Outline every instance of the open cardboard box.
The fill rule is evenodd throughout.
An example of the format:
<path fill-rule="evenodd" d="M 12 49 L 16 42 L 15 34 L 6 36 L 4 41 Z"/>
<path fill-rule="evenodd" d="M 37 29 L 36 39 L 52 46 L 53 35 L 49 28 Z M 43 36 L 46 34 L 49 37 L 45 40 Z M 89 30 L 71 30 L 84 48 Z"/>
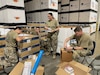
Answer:
<path fill-rule="evenodd" d="M 9 74 L 10 75 L 22 75 L 23 70 L 24 66 L 24 62 L 19 62 Z M 35 75 L 43 75 L 44 71 L 44 67 L 40 66 L 39 66 L 37 70 Z M 33 68 L 35 61 L 36 60 L 29 59 L 31 60 L 27 60 L 27 62 L 32 62 L 32 68 Z"/>
<path fill-rule="evenodd" d="M 58 65 L 59 68 L 58 69 L 56 72 L 56 75 L 71 75 L 65 71 L 64 68 L 67 66 L 71 66 L 74 70 L 74 74 L 77 75 L 92 75 L 88 72 L 92 69 L 88 67 L 79 63 L 75 61 L 70 61 L 72 62 L 64 62 Z"/>
<path fill-rule="evenodd" d="M 73 53 L 71 52 L 69 52 L 65 50 L 64 49 L 63 47 L 61 50 L 61 62 L 69 62 L 73 60 L 73 55 L 72 57 Z"/>

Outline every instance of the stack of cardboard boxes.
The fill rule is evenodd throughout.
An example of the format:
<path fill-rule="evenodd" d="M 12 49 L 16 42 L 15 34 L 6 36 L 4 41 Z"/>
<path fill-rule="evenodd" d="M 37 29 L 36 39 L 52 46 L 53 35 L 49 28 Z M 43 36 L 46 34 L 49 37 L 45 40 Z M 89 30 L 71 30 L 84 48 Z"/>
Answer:
<path fill-rule="evenodd" d="M 57 13 L 58 7 L 58 0 L 30 0 L 32 1 L 25 2 L 25 7 L 27 18 L 27 22 L 34 22 L 32 23 L 37 22 L 38 22 L 42 23 L 47 22 L 48 18 L 48 16 L 47 16 L 49 12 L 53 13 L 55 19 L 58 19 L 58 11 Z"/>
<path fill-rule="evenodd" d="M 35 35 L 26 34 L 21 34 L 26 37 L 24 38 L 26 39 L 24 39 L 20 42 L 18 44 L 19 46 L 18 51 L 19 57 L 19 61 L 25 60 L 31 57 L 31 55 L 32 55 L 37 52 L 40 51 L 40 44 L 39 37 Z"/>
<path fill-rule="evenodd" d="M 25 16 L 24 4 L 24 0 L 9 0 L 11 1 L 5 0 L 0 0 L 0 17 L 1 15 L 0 20 L 0 24 L 1 24 L 5 25 L 3 24 L 9 25 L 13 25 L 13 23 L 17 24 L 21 23 L 19 24 L 26 23 Z"/>
<path fill-rule="evenodd" d="M 5 36 L 0 36 L 0 57 L 4 57 L 4 53 L 5 41 Z"/>
<path fill-rule="evenodd" d="M 95 0 L 87 0 L 89 1 L 85 0 L 61 0 L 61 4 L 59 4 L 59 12 L 60 12 L 59 16 L 60 20 L 60 24 L 71 25 L 77 25 L 86 26 L 84 27 L 89 26 L 90 26 L 90 30 L 91 28 L 90 33 L 92 33 L 96 31 L 97 14 L 98 8 L 98 2 Z"/>

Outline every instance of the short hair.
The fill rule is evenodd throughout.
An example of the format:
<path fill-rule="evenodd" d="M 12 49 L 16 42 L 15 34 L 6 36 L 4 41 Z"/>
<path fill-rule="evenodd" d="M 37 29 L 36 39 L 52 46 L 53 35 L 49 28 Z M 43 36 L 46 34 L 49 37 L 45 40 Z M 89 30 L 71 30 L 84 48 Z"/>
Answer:
<path fill-rule="evenodd" d="M 52 16 L 54 15 L 51 13 L 47 13 Z"/>
<path fill-rule="evenodd" d="M 77 26 L 74 30 L 74 32 L 77 32 L 82 31 L 82 28 L 79 26 Z"/>
<path fill-rule="evenodd" d="M 22 30 L 22 28 L 21 27 L 17 27 L 15 28 L 13 29 L 15 30 L 17 29 Z"/>

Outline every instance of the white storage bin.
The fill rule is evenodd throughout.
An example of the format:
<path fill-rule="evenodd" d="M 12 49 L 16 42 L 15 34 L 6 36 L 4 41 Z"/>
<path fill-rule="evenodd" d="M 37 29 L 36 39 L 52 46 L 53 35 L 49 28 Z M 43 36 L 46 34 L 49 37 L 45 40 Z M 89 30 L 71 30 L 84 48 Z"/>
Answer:
<path fill-rule="evenodd" d="M 69 10 L 69 6 L 63 6 L 65 7 L 61 7 L 61 12 L 68 12 Z"/>
<path fill-rule="evenodd" d="M 73 13 L 68 14 L 70 15 L 69 18 L 69 22 L 78 22 L 79 20 L 79 13 L 77 12 Z"/>
<path fill-rule="evenodd" d="M 3 13 L 2 17 L 0 17 L 2 19 L 3 17 L 3 23 L 26 23 L 25 16 L 25 11 L 23 10 L 10 9 L 7 9 L 0 11 L 1 12 Z"/>
<path fill-rule="evenodd" d="M 65 14 L 61 14 L 61 22 L 69 22 L 69 13 L 63 13 Z"/>
<path fill-rule="evenodd" d="M 1 0 L 0 4 L 1 6 L 2 7 L 6 5 L 16 6 L 20 7 L 24 7 L 24 0 Z"/>
<path fill-rule="evenodd" d="M 96 22 L 97 20 L 97 13 L 93 12 L 80 12 L 79 15 L 79 22 Z"/>
<path fill-rule="evenodd" d="M 79 0 L 74 0 L 76 1 L 70 1 L 70 11 L 74 11 L 79 10 Z"/>
<path fill-rule="evenodd" d="M 96 32 L 96 23 L 92 24 L 90 24 L 90 33 Z"/>
<path fill-rule="evenodd" d="M 94 0 L 80 0 L 80 10 L 91 9 L 95 10 L 96 12 L 98 9 L 98 2 Z"/>

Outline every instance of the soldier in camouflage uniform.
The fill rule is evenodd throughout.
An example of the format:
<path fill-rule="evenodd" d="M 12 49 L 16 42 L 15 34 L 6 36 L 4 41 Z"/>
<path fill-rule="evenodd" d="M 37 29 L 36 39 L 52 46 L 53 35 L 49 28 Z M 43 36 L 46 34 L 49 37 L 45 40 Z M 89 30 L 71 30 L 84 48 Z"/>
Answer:
<path fill-rule="evenodd" d="M 58 26 L 59 24 L 58 23 L 54 18 L 52 13 L 48 13 L 48 19 L 49 19 L 47 23 L 46 24 L 45 30 L 46 29 L 48 33 L 47 37 L 47 41 L 48 43 L 47 42 L 48 51 L 47 55 L 50 54 L 51 50 L 53 51 L 53 59 L 57 58 L 56 57 L 56 53 L 57 45 L 57 40 L 59 27 Z"/>
<path fill-rule="evenodd" d="M 10 66 L 14 66 L 18 61 L 18 57 L 17 50 L 18 52 L 17 46 L 17 42 L 22 40 L 24 37 L 19 37 L 18 34 L 20 34 L 22 31 L 20 27 L 16 27 L 15 29 L 8 32 L 6 36 L 6 46 L 4 50 L 4 60 L 2 60 L 0 61 L 0 65 L 4 66 L 4 68 L 6 68 Z"/>
<path fill-rule="evenodd" d="M 38 35 L 40 40 L 40 49 L 43 49 L 45 52 L 47 48 L 47 41 L 46 37 L 42 38 L 41 39 L 40 28 L 34 28 L 34 32 L 33 33 L 34 35 Z"/>

